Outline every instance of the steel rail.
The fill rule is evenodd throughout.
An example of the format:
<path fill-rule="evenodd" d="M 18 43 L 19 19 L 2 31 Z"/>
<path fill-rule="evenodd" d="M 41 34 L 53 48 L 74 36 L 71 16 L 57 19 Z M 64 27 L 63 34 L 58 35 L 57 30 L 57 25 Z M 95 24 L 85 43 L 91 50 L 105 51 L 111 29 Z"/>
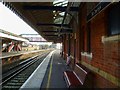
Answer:
<path fill-rule="evenodd" d="M 20 73 L 23 71 L 27 68 L 30 67 L 33 64 L 39 60 L 37 59 L 39 57 L 39 55 L 37 55 L 31 58 L 26 60 L 26 61 L 22 62 L 22 63 L 18 64 L 19 66 L 22 66 L 9 73 L 7 76 L 5 76 L 4 78 L 2 78 L 2 82 L 0 83 L 0 85 L 3 85 L 8 82 L 7 82 L 19 74 Z M 46 54 L 42 54 L 42 56 L 40 56 L 41 59 L 43 56 L 45 56 Z M 14 67 L 13 68 L 16 68 L 17 66 Z M 47 53 L 48 54 L 48 53 Z M 32 59 L 32 60 L 31 59 Z M 12 70 L 12 69 L 11 69 Z"/>

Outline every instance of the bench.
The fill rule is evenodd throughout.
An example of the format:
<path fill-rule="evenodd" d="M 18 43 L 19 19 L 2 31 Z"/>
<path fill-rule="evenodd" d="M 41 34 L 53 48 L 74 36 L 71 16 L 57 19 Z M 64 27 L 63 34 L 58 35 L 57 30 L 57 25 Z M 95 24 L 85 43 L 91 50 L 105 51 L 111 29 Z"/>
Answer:
<path fill-rule="evenodd" d="M 88 83 L 89 85 L 90 86 L 86 86 L 85 83 L 87 84 L 86 81 L 87 81 L 90 70 L 87 69 L 87 68 L 80 64 L 75 64 L 74 68 L 71 72 L 71 70 L 64 71 L 64 75 L 63 73 L 64 77 L 64 78 L 68 88 L 78 88 L 87 87 L 91 87 L 90 83 L 91 85 L 92 83 L 93 82 Z M 92 81 L 94 80 L 90 80 L 88 81 Z"/>

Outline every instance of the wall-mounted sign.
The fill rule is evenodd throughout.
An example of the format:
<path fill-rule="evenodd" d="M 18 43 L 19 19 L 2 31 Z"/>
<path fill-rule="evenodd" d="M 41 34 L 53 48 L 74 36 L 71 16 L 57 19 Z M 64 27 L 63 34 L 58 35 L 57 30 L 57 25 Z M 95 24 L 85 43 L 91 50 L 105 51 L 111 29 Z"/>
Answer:
<path fill-rule="evenodd" d="M 107 6 L 111 4 L 111 2 L 101 2 L 88 14 L 87 19 L 87 23 L 89 21 L 96 15 L 101 11 L 107 7 Z"/>

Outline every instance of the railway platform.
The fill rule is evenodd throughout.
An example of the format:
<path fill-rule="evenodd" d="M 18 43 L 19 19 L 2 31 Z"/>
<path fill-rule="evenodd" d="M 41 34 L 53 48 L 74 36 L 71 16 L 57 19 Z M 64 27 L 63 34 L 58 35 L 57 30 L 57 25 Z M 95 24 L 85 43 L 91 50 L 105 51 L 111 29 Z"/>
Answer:
<path fill-rule="evenodd" d="M 34 52 L 45 51 L 43 50 L 35 50 L 33 51 L 20 51 L 8 52 L 2 52 L 2 56 L 1 54 L 0 59 L 8 58 L 11 57 L 18 56 L 23 54 L 36 53 Z"/>
<path fill-rule="evenodd" d="M 112 0 L 109 2 L 103 2 L 106 0 L 92 0 L 96 2 L 82 2 L 85 0 L 80 0 L 80 2 L 76 2 L 76 0 L 69 2 L 69 0 L 54 0 L 51 2 L 7 2 L 3 1 L 2 4 L 8 8 L 35 30 L 40 35 L 47 41 L 53 44 L 58 44 L 56 43 L 62 44 L 60 48 L 62 52 L 60 57 L 60 51 L 55 51 L 51 53 L 46 57 L 42 58 L 36 58 L 34 59 L 40 61 L 39 64 L 36 61 L 35 64 L 36 68 L 30 73 L 30 77 L 24 80 L 24 82 L 20 85 L 24 85 L 20 88 L 28 88 L 36 90 L 40 89 L 48 88 L 46 89 L 53 88 L 77 88 L 81 87 L 85 88 L 89 87 L 94 89 L 99 88 L 108 88 L 116 89 L 116 88 L 120 89 L 120 12 L 119 14 L 120 8 L 120 2 L 117 0 Z M 19 46 L 25 41 L 16 40 L 6 39 L 2 37 L 1 45 L 5 48 L 1 51 L 7 52 L 14 51 L 18 51 L 22 49 Z M 21 54 L 20 56 L 18 52 L 13 54 L 3 54 L 2 59 L 2 65 L 10 64 L 18 60 L 18 57 L 22 60 L 27 55 L 23 55 L 27 52 Z M 16 87 L 18 85 L 14 82 L 13 84 L 9 83 L 4 86 L 9 86 L 14 88 L 14 83 Z M 66 65 L 66 61 L 68 61 L 67 64 L 69 64 L 73 71 L 64 71 L 70 68 Z M 27 69 L 25 73 L 33 68 Z M 9 37 L 13 36 L 9 32 Z M 63 76 L 66 80 L 64 82 Z M 18 55 L 18 56 L 11 56 L 13 55 Z M 5 46 L 10 46 L 8 48 Z M 36 56 L 32 54 L 31 56 Z M 18 78 L 16 82 L 18 83 Z M 24 74 L 22 71 L 23 75 L 23 79 Z M 19 77 L 18 75 L 15 77 Z M 49 47 L 52 48 L 54 47 Z"/>
<path fill-rule="evenodd" d="M 42 64 L 41 63 L 38 67 L 27 80 L 21 87 L 20 90 L 25 90 L 27 88 L 32 89 L 34 88 L 36 90 L 48 88 L 66 88 L 67 90 L 67 87 L 63 77 L 63 72 L 69 68 L 67 67 L 64 59 L 60 56 L 60 51 L 58 50 L 56 50 L 54 51 L 47 56 Z"/>

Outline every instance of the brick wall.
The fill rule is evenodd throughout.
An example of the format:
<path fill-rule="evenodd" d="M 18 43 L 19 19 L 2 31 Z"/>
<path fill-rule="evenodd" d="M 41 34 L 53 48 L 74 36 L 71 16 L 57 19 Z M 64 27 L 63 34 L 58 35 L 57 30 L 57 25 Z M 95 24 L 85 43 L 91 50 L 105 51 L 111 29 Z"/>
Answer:
<path fill-rule="evenodd" d="M 107 12 L 108 8 L 107 8 L 95 16 L 90 22 L 90 36 L 91 52 L 88 53 L 88 48 L 87 43 L 88 45 L 87 30 L 87 23 L 86 19 L 88 10 L 87 11 L 88 6 L 86 6 L 91 4 L 84 3 L 83 2 L 79 8 L 79 24 L 77 25 L 73 19 L 72 19 L 70 24 L 73 29 L 74 33 L 70 35 L 73 36 L 70 38 L 71 42 L 70 46 L 71 50 L 70 55 L 73 56 L 72 60 L 75 60 L 75 62 L 79 62 L 91 70 L 94 75 L 94 79 L 93 77 L 94 83 L 94 87 L 103 88 L 112 88 L 120 86 L 120 54 L 119 56 L 120 51 L 119 46 L 120 48 L 120 41 L 104 41 L 103 43 L 103 35 L 104 37 L 108 37 L 107 34 L 107 25 L 108 27 L 107 18 Z M 66 49 L 64 49 L 67 54 L 67 42 L 66 38 L 64 38 L 65 42 L 64 43 Z M 75 52 L 75 54 L 76 58 L 74 58 L 74 50 Z M 94 4 L 93 4 L 91 5 L 96 5 Z M 75 43 L 76 41 L 76 45 Z"/>
<path fill-rule="evenodd" d="M 116 86 L 112 83 L 107 80 L 99 75 L 96 74 L 94 78 L 95 79 L 94 82 L 95 85 L 93 86 L 96 88 L 100 88 L 98 87 L 103 88 L 116 88 Z"/>
<path fill-rule="evenodd" d="M 88 57 L 89 56 L 82 55 L 81 62 L 85 62 L 94 67 L 98 69 L 99 71 L 97 72 L 103 71 L 108 74 L 106 78 L 104 74 L 103 77 L 102 77 L 96 73 L 93 74 L 95 74 L 94 81 L 95 81 L 94 86 L 95 87 L 117 87 L 118 84 L 116 83 L 119 83 L 119 80 L 116 79 L 120 79 L 120 71 L 119 73 L 120 68 L 119 63 L 120 65 L 120 61 L 119 52 L 120 54 L 119 46 L 118 46 L 120 43 L 119 41 L 112 41 L 104 42 L 103 44 L 102 40 L 102 36 L 108 36 L 106 35 L 107 27 L 106 29 L 107 23 L 106 21 L 107 17 L 106 10 L 103 11 L 96 16 L 90 21 L 91 23 L 91 27 L 90 25 L 91 31 L 91 48 L 92 58 Z M 87 33 L 86 29 L 87 25 L 85 24 L 87 24 L 84 19 L 86 15 L 85 10 L 86 12 L 86 6 L 88 5 L 84 5 L 80 11 L 81 25 L 80 27 L 85 27 L 80 29 L 81 32 L 84 32 L 85 36 L 84 34 L 84 52 L 88 51 L 87 50 L 87 36 L 86 38 Z M 113 85 L 113 78 L 109 77 L 112 75 L 115 79 L 116 78 Z M 94 70 L 94 69 L 89 68 L 92 70 L 93 70 L 94 73 Z M 88 67 L 87 65 L 86 67 Z M 103 82 L 104 80 L 104 84 Z"/>

